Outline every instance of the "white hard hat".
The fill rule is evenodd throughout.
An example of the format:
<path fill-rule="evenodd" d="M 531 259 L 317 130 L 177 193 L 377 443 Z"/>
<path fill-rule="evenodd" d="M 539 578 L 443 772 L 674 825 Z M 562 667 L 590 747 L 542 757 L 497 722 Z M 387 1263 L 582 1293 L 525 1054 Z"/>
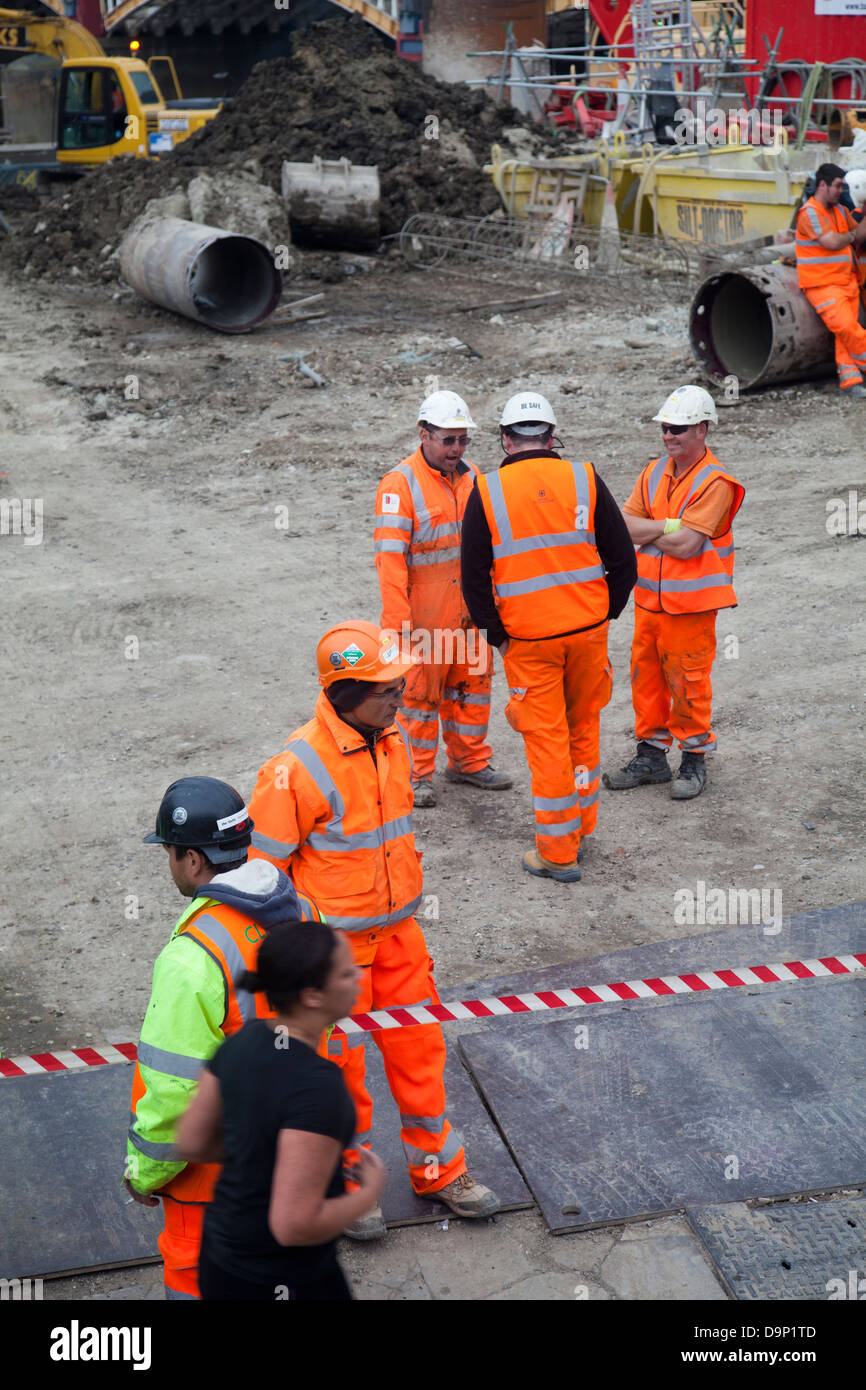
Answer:
<path fill-rule="evenodd" d="M 845 181 L 854 203 L 858 206 L 866 200 L 866 169 L 859 168 L 849 171 L 845 176 Z"/>
<path fill-rule="evenodd" d="M 712 396 L 703 388 L 692 385 L 685 385 L 672 392 L 653 419 L 654 421 L 673 424 L 692 425 L 707 421 L 718 423 L 717 411 Z"/>
<path fill-rule="evenodd" d="M 523 427 L 522 432 L 528 434 L 545 434 L 550 427 L 555 427 L 557 422 L 553 408 L 545 397 L 535 392 L 522 392 L 514 395 L 507 401 L 503 409 L 500 421 L 500 427 Z"/>
<path fill-rule="evenodd" d="M 453 391 L 445 390 L 433 393 L 424 400 L 419 408 L 418 419 L 419 423 L 423 421 L 438 428 L 451 429 L 473 429 L 477 427 L 471 418 L 468 407 L 464 400 Z"/>

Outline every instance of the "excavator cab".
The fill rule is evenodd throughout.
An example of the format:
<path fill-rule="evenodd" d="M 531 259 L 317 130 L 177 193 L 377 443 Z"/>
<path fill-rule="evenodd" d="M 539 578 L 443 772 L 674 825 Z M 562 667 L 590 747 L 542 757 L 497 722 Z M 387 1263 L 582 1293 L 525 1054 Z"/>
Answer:
<path fill-rule="evenodd" d="M 127 107 L 118 77 L 109 67 L 81 66 L 63 70 L 60 89 L 59 150 L 86 150 L 114 145 L 123 140 L 126 131 Z"/>

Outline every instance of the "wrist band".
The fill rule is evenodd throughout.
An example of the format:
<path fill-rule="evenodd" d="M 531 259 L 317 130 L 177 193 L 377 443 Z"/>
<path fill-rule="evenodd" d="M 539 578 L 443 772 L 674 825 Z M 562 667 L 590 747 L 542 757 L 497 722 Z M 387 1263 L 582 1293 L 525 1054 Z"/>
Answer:
<path fill-rule="evenodd" d="M 663 534 L 669 534 L 677 532 L 681 529 L 681 523 L 680 519 L 668 518 L 665 521 L 664 530 Z"/>

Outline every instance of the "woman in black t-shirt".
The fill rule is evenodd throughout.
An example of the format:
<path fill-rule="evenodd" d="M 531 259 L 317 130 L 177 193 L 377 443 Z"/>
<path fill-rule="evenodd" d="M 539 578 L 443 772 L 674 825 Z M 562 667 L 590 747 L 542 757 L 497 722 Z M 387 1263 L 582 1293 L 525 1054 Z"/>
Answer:
<path fill-rule="evenodd" d="M 342 1174 L 342 1153 L 354 1138 L 355 1112 L 338 1067 L 315 1052 L 325 1028 L 352 1010 L 360 974 L 345 938 L 321 923 L 274 927 L 261 943 L 255 973 L 246 972 L 237 985 L 253 994 L 264 990 L 277 1018 L 252 1020 L 224 1043 L 202 1071 L 195 1099 L 178 1127 L 178 1152 L 188 1162 L 222 1162 L 222 1171 L 205 1219 L 198 1275 L 203 1300 L 317 1301 L 352 1298 L 336 1256 L 336 1238 L 345 1228 L 376 1205 L 387 1178 L 379 1157 L 365 1150 L 357 1174 L 359 1190 L 346 1194 Z"/>

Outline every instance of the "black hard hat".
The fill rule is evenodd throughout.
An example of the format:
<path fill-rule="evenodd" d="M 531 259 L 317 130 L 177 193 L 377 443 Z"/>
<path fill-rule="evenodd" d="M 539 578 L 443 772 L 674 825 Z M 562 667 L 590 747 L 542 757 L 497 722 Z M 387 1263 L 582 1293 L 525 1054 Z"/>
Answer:
<path fill-rule="evenodd" d="M 242 797 L 229 784 L 210 777 L 187 777 L 173 782 L 164 795 L 157 816 L 155 833 L 146 836 L 143 843 L 156 843 L 201 849 L 213 863 L 223 863 L 242 858 L 241 851 L 250 846 L 253 824 Z"/>

